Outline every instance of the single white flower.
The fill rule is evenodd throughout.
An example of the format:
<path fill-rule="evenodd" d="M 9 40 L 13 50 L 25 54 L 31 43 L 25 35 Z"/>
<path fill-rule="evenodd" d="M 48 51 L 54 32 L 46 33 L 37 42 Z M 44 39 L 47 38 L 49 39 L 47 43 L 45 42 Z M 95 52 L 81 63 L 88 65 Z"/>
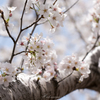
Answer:
<path fill-rule="evenodd" d="M 83 63 L 79 68 L 79 72 L 82 74 L 90 74 L 90 72 L 89 65 L 88 65 L 85 63 Z"/>
<path fill-rule="evenodd" d="M 51 25 L 56 26 L 58 21 L 61 21 L 61 16 L 58 12 L 54 12 L 56 13 L 51 14 L 49 20 L 51 24 Z"/>
<path fill-rule="evenodd" d="M 11 74 L 14 69 L 14 66 L 13 68 L 12 64 L 5 62 L 7 63 L 3 63 L 3 71 L 8 74 Z"/>
<path fill-rule="evenodd" d="M 73 58 L 72 56 L 66 56 L 63 60 L 63 62 L 70 64 L 73 68 L 74 67 L 74 63 Z"/>
<path fill-rule="evenodd" d="M 57 55 L 55 50 L 53 50 L 50 55 L 51 57 L 51 61 L 54 65 L 55 62 L 57 62 Z"/>
<path fill-rule="evenodd" d="M 3 78 L 3 82 L 5 87 L 8 87 L 9 86 L 9 82 L 12 82 L 12 76 L 6 76 L 4 77 Z"/>
<path fill-rule="evenodd" d="M 18 7 L 7 7 L 9 11 L 13 11 Z"/>
<path fill-rule="evenodd" d="M 74 58 L 73 61 L 73 67 L 76 67 L 77 68 L 81 66 L 81 60 L 80 62 L 78 58 Z"/>
<path fill-rule="evenodd" d="M 50 5 L 46 4 L 47 5 L 41 4 L 39 9 L 40 9 L 38 13 L 41 15 L 43 15 L 45 18 L 49 17 L 49 12 L 50 14 L 49 10 L 49 6 Z"/>
<path fill-rule="evenodd" d="M 46 70 L 43 74 L 43 78 L 48 81 L 49 79 L 50 81 L 51 77 L 50 72 L 49 74 Z"/>
<path fill-rule="evenodd" d="M 43 74 L 43 78 L 47 81 L 48 81 L 53 78 L 55 73 L 52 71 L 45 71 Z"/>
<path fill-rule="evenodd" d="M 40 42 L 36 42 L 34 48 L 37 52 L 42 52 L 42 46 Z"/>
<path fill-rule="evenodd" d="M 46 49 L 51 50 L 53 48 L 53 44 L 54 45 L 52 40 L 48 38 L 45 38 L 45 43 L 43 49 L 44 50 L 48 50 Z"/>
<path fill-rule="evenodd" d="M 41 54 L 37 54 L 36 57 L 36 63 L 41 63 L 39 64 L 44 63 L 45 59 L 45 57 Z"/>
<path fill-rule="evenodd" d="M 86 78 L 90 76 L 88 74 L 84 74 L 82 75 L 81 76 L 79 80 L 79 82 L 82 82 L 84 78 Z"/>

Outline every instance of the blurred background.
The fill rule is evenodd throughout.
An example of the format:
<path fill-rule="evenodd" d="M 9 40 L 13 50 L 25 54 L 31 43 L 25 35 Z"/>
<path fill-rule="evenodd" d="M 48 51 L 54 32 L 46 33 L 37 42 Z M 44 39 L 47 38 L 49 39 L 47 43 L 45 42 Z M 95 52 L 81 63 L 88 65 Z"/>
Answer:
<path fill-rule="evenodd" d="M 53 33 L 49 31 L 50 27 L 51 26 L 47 23 L 42 24 L 40 23 L 43 23 L 43 20 L 39 22 L 40 25 L 37 26 L 34 32 L 35 33 L 39 33 L 40 35 L 41 31 L 43 33 L 43 37 L 49 37 L 53 40 L 55 44 L 55 48 L 58 56 L 58 64 L 64 56 L 73 54 L 74 53 L 80 57 L 81 60 L 83 57 L 91 44 L 91 39 L 92 33 L 91 26 L 87 21 L 88 10 L 93 6 L 93 2 L 92 4 L 91 0 L 79 0 L 79 2 L 72 8 L 67 12 L 67 16 L 65 20 L 64 19 L 63 27 L 60 27 Z M 0 9 L 4 10 L 5 18 L 7 18 L 7 13 L 8 15 L 7 7 L 10 6 L 16 6 L 17 8 L 13 13 L 13 15 L 11 19 L 10 18 L 10 23 L 9 28 L 11 35 L 15 38 L 17 37 L 19 30 L 20 19 L 21 15 L 25 0 L 0 0 Z M 5 62 L 8 61 L 11 55 L 13 44 L 12 40 L 8 37 L 8 35 L 5 30 L 3 21 L 0 18 L 0 60 L 1 62 Z M 76 90 L 69 94 L 65 96 L 58 100 L 100 100 L 100 94 L 92 90 L 89 90 L 86 89 L 82 90 Z M 30 9 L 29 8 L 31 4 L 30 0 L 29 0 L 27 5 L 23 21 L 23 27 L 25 27 L 32 23 L 34 21 L 35 21 L 36 16 L 34 11 Z M 58 0 L 59 6 L 64 9 L 68 9 L 70 6 L 74 4 L 75 0 Z M 14 57 L 13 64 L 17 66 L 20 66 L 22 55 L 17 55 L 19 56 Z M 23 36 L 29 36 L 27 35 L 31 32 L 32 28 L 30 28 L 24 31 L 23 32 L 19 40 L 19 41 L 21 40 Z M 16 47 L 16 52 L 23 50 L 18 47 Z M 52 0 L 47 0 L 47 2 L 50 2 L 54 0 Z"/>

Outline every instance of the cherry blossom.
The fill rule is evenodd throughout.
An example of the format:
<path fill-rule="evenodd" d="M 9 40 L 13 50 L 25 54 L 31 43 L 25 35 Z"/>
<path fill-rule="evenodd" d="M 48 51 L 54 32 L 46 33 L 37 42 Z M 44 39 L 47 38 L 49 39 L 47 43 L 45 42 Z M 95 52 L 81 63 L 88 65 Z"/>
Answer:
<path fill-rule="evenodd" d="M 9 11 L 13 11 L 18 7 L 7 7 Z"/>
<path fill-rule="evenodd" d="M 15 67 L 12 66 L 12 64 L 5 62 L 7 63 L 0 63 L 0 68 L 1 66 L 0 73 L 0 84 L 4 84 L 5 87 L 8 87 L 9 86 L 9 82 L 15 81 L 14 80 L 16 74 L 16 70 Z"/>
<path fill-rule="evenodd" d="M 49 12 L 50 8 L 49 10 L 49 5 L 47 5 L 41 4 L 40 8 L 38 9 L 40 9 L 38 13 L 41 15 L 43 15 L 43 17 L 47 18 L 48 17 L 49 17 L 50 10 Z"/>

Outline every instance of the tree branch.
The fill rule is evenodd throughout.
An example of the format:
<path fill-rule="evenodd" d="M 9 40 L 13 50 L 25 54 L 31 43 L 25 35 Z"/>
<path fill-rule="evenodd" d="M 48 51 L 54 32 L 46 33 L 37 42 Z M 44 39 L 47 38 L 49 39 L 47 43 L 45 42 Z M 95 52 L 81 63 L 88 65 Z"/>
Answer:
<path fill-rule="evenodd" d="M 25 10 L 27 3 L 28 0 L 26 0 L 24 6 L 21 18 L 20 30 L 22 30 L 22 28 L 23 18 L 25 11 Z"/>
<path fill-rule="evenodd" d="M 26 51 L 23 51 L 19 52 L 15 54 L 14 55 L 14 56 L 24 53 L 28 52 Z"/>
<path fill-rule="evenodd" d="M 4 12 L 1 10 L 0 11 L 2 20 L 3 19 L 5 26 L 7 32 L 10 38 L 12 39 L 13 43 L 15 43 L 15 41 L 13 37 L 11 35 L 8 28 L 8 22 L 5 20 L 4 16 Z"/>

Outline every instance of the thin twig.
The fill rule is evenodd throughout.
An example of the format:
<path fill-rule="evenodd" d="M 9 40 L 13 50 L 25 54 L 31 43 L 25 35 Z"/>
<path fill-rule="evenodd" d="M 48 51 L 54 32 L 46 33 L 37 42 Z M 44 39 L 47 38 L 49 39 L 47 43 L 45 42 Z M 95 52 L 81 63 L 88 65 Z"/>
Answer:
<path fill-rule="evenodd" d="M 11 63 L 14 56 L 15 46 L 16 48 L 16 41 L 15 44 L 14 44 L 12 52 L 11 57 L 9 61 Z"/>
<path fill-rule="evenodd" d="M 57 0 L 55 0 L 53 4 L 54 6 L 56 4 Z"/>
<path fill-rule="evenodd" d="M 43 4 L 47 3 L 46 2 L 46 0 L 44 0 Z"/>
<path fill-rule="evenodd" d="M 76 1 L 76 2 L 65 11 L 63 12 L 65 13 L 69 11 L 79 0 Z"/>
<path fill-rule="evenodd" d="M 69 74 L 69 75 L 62 79 L 58 82 L 57 81 L 58 84 L 67 78 L 72 75 L 73 72 Z"/>
<path fill-rule="evenodd" d="M 22 28 L 23 18 L 25 11 L 26 5 L 28 0 L 26 0 L 24 6 L 21 18 L 20 31 Z"/>
<path fill-rule="evenodd" d="M 34 22 L 28 26 L 22 29 L 22 31 L 23 31 L 29 28 L 38 22 L 42 17 L 42 16 Z"/>
<path fill-rule="evenodd" d="M 20 21 L 21 19 L 20 24 L 20 31 L 16 40 L 16 42 L 17 42 L 22 32 L 22 28 L 23 18 L 25 11 L 25 10 L 27 3 L 28 0 L 26 0 L 24 6 L 23 11 L 21 17 Z"/>
<path fill-rule="evenodd" d="M 3 19 L 5 26 L 7 32 L 9 36 L 12 40 L 15 44 L 15 41 L 13 37 L 11 35 L 8 28 L 8 23 L 5 19 L 4 16 L 4 12 L 1 10 L 0 11 L 2 20 Z"/>
<path fill-rule="evenodd" d="M 35 7 L 33 3 L 33 8 L 35 12 L 36 16 L 36 19 L 38 17 L 38 13 L 36 9 L 35 8 Z"/>
<path fill-rule="evenodd" d="M 13 55 L 15 56 L 23 53 L 30 52 L 28 51 L 23 51 L 19 52 Z"/>
<path fill-rule="evenodd" d="M 97 43 L 100 37 L 100 35 L 98 35 L 94 44 L 90 50 L 86 53 L 82 60 L 83 62 L 84 60 L 91 51 L 96 47 L 96 43 Z"/>
<path fill-rule="evenodd" d="M 43 22 L 36 25 L 46 24 L 45 23 L 49 21 L 47 20 Z"/>

